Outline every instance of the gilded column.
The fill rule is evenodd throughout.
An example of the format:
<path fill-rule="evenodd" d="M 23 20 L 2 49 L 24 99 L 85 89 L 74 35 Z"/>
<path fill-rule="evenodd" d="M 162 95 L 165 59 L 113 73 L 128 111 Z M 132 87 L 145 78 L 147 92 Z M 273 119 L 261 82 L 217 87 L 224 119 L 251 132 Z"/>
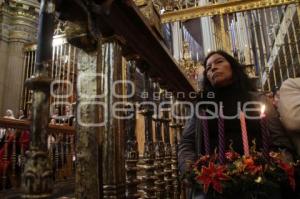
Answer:
<path fill-rule="evenodd" d="M 223 15 L 220 15 L 220 20 L 221 30 L 221 34 L 223 45 L 223 49 L 227 52 L 229 53 L 231 50 L 229 38 L 229 33 L 228 29 L 226 32 L 224 18 L 227 16 Z M 229 27 L 226 28 L 229 29 Z"/>
<path fill-rule="evenodd" d="M 23 198 L 49 198 L 51 194 L 53 185 L 53 178 L 52 167 L 48 158 L 47 147 L 47 134 L 46 129 L 48 125 L 50 89 L 51 80 L 48 73 L 48 69 L 51 65 L 52 57 L 52 40 L 54 28 L 54 20 L 55 6 L 52 0 L 41 0 L 41 6 L 39 22 L 38 44 L 36 58 L 35 69 L 35 73 L 30 79 L 26 80 L 26 86 L 33 91 L 33 96 L 32 123 L 30 137 L 30 146 L 25 163 L 24 171 L 22 178 Z"/>
<path fill-rule="evenodd" d="M 23 62 L 24 58 L 23 53 L 24 44 L 31 43 L 36 41 L 37 26 L 39 6 L 38 1 L 32 0 L 19 0 L 21 1 L 13 0 L 2 3 L 0 12 L 2 28 L 0 34 L 0 50 L 1 55 L 0 64 L 1 73 L 0 78 L 0 95 L 6 97 L 0 98 L 0 114 L 7 109 L 12 109 L 16 114 L 19 109 L 22 101 L 22 92 L 24 85 L 24 74 L 25 70 Z"/>
<path fill-rule="evenodd" d="M 123 102 L 122 94 L 123 90 L 123 84 L 116 82 L 122 80 L 122 55 L 120 42 L 117 37 L 112 37 L 104 40 L 102 47 L 102 55 L 103 59 L 101 63 L 101 68 L 100 73 L 103 76 L 101 84 L 101 100 L 103 108 L 103 112 L 100 116 L 103 120 L 103 125 L 100 132 L 102 139 L 102 146 L 103 188 L 103 198 L 117 199 L 121 198 L 125 198 L 125 184 L 126 180 L 125 173 L 125 160 L 124 153 L 125 155 L 124 121 L 116 117 L 118 113 L 114 112 L 117 106 Z"/>

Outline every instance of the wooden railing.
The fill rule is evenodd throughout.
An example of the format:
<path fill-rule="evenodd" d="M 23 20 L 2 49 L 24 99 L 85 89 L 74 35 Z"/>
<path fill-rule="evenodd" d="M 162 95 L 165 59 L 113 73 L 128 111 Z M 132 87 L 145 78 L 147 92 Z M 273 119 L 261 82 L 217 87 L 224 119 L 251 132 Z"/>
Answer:
<path fill-rule="evenodd" d="M 26 159 L 26 153 L 29 148 L 30 138 L 30 126 L 31 122 L 27 120 L 20 120 L 0 118 L 0 192 L 8 189 L 15 190 L 19 190 L 21 183 L 22 173 Z M 74 179 L 75 159 L 75 132 L 74 127 L 58 125 L 49 125 L 48 128 L 47 146 L 49 157 L 53 167 L 54 177 L 56 182 L 67 180 Z"/>

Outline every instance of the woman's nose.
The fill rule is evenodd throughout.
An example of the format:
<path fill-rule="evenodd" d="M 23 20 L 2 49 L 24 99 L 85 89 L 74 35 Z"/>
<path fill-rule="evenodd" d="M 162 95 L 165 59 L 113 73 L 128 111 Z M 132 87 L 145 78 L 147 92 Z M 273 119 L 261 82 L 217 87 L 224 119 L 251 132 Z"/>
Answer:
<path fill-rule="evenodd" d="M 212 64 L 211 68 L 212 72 L 216 70 L 217 69 L 217 65 L 216 64 Z"/>

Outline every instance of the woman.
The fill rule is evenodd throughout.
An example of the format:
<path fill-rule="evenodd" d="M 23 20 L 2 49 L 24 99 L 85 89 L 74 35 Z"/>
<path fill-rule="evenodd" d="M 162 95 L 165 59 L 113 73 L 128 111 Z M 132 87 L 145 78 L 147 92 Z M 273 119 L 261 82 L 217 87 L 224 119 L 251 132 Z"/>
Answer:
<path fill-rule="evenodd" d="M 9 128 L 8 129 L 2 128 L 0 128 L 0 149 L 1 149 L 4 143 L 5 137 L 7 133 L 7 131 L 12 132 L 14 132 L 14 130 Z M 9 119 L 15 119 L 13 111 L 9 109 L 7 109 L 5 114 L 4 117 L 4 118 Z"/>
<path fill-rule="evenodd" d="M 5 114 L 4 118 L 12 119 L 15 119 L 13 111 L 9 109 L 6 110 L 6 116 Z"/>
<path fill-rule="evenodd" d="M 239 107 L 243 107 L 248 102 L 262 102 L 267 106 L 266 110 L 268 124 L 271 140 L 270 146 L 272 150 L 282 150 L 287 160 L 292 160 L 291 154 L 294 149 L 289 139 L 285 135 L 284 130 L 274 109 L 265 96 L 261 95 L 255 91 L 255 87 L 252 85 L 250 80 L 244 72 L 242 66 L 230 55 L 223 51 L 214 51 L 207 56 L 204 62 L 205 67 L 203 84 L 204 93 L 214 93 L 214 98 L 201 99 L 201 101 L 209 100 L 209 102 L 216 104 L 219 110 L 221 106 L 225 116 L 234 116 L 229 119 L 224 117 L 225 139 L 225 145 L 227 151 L 231 141 L 234 150 L 243 155 L 243 148 L 239 115 Z M 204 148 L 203 134 L 201 126 L 201 121 L 199 117 L 194 116 L 185 126 L 179 147 L 179 166 L 181 173 L 186 173 L 188 162 L 194 162 L 199 155 L 205 153 Z M 248 134 L 248 139 L 250 143 L 254 139 L 256 140 L 257 148 L 261 148 L 262 144 L 262 138 L 260 128 L 259 111 L 253 111 L 246 114 L 259 119 L 246 119 Z M 211 154 L 218 145 L 218 118 L 213 119 L 208 119 L 208 126 L 210 147 L 209 149 Z M 206 110 L 206 112 L 214 112 L 215 106 L 211 105 L 202 105 L 200 111 Z M 206 197 L 201 192 L 193 191 L 191 198 L 198 199 Z M 204 94 L 203 96 L 208 96 Z M 210 103 L 201 103 L 208 104 Z"/>

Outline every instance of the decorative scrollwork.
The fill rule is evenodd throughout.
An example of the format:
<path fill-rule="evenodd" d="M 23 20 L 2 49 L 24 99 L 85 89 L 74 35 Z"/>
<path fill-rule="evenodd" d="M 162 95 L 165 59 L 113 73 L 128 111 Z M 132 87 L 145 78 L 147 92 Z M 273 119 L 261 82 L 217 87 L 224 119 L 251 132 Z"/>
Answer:
<path fill-rule="evenodd" d="M 66 21 L 58 21 L 57 25 L 54 31 L 54 35 L 60 35 L 65 34 L 65 31 L 67 23 Z"/>
<path fill-rule="evenodd" d="M 52 191 L 53 183 L 53 179 L 52 168 L 50 163 L 48 160 L 48 155 L 46 152 L 42 151 L 31 151 L 26 155 L 28 156 L 25 165 L 23 176 L 23 183 L 24 193 L 23 197 L 26 198 L 48 198 L 50 195 Z"/>

